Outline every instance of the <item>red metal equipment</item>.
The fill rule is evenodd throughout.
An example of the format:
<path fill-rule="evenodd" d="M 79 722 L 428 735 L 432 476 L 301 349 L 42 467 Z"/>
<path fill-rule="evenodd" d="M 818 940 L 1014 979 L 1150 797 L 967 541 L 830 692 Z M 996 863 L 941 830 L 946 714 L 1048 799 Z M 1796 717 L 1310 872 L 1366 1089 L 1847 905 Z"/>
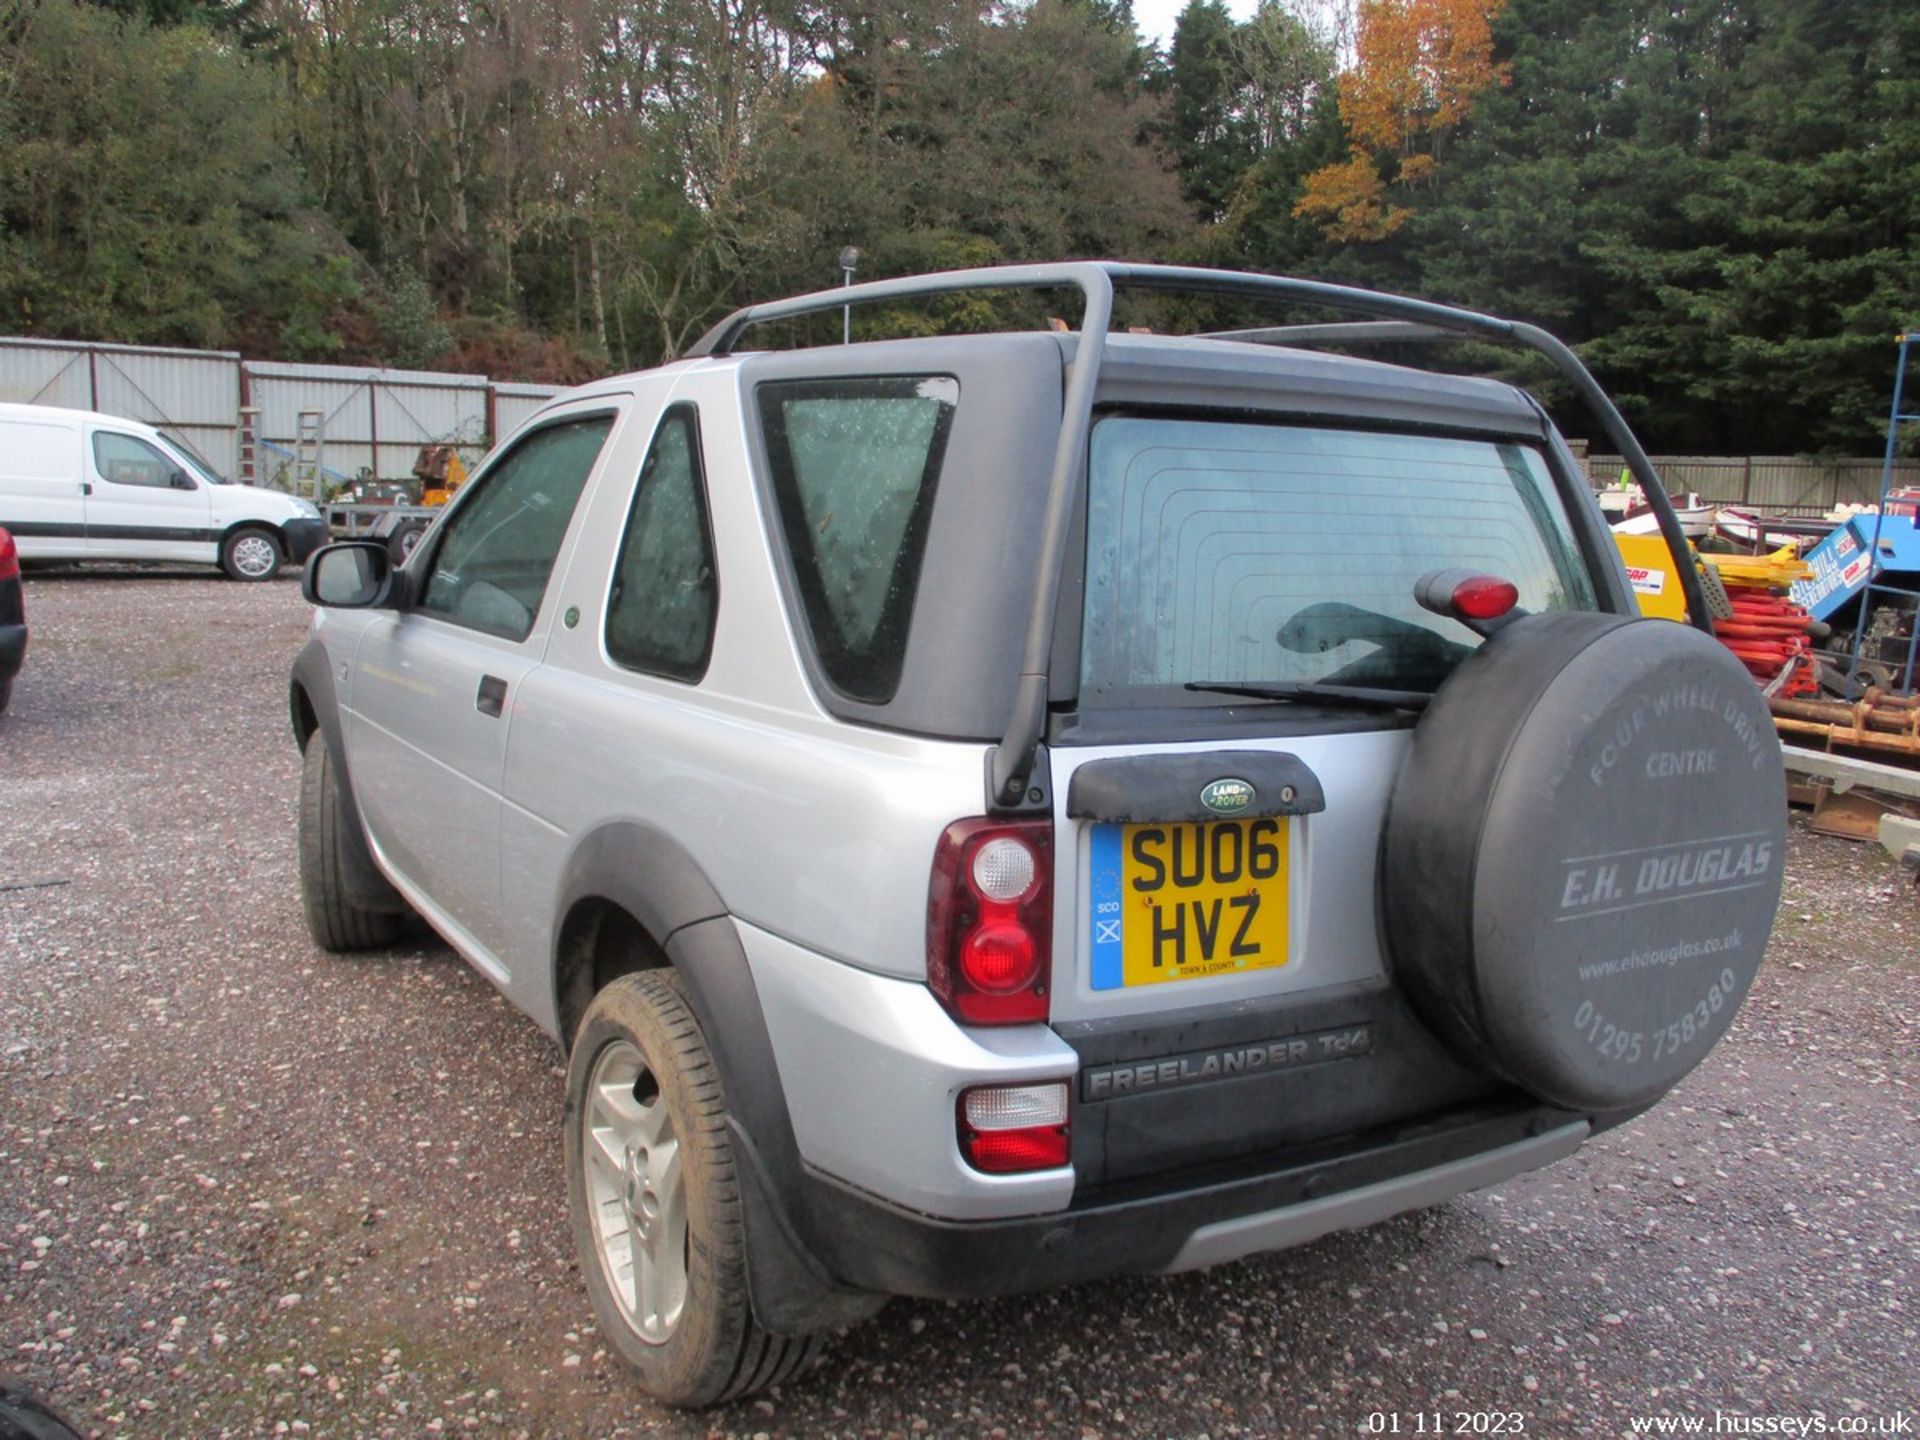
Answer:
<path fill-rule="evenodd" d="M 1761 683 L 1772 687 L 1772 694 L 1784 696 L 1817 693 L 1817 671 L 1812 658 L 1811 615 L 1784 595 L 1767 588 L 1728 586 L 1732 617 L 1713 621 L 1715 635 Z"/>

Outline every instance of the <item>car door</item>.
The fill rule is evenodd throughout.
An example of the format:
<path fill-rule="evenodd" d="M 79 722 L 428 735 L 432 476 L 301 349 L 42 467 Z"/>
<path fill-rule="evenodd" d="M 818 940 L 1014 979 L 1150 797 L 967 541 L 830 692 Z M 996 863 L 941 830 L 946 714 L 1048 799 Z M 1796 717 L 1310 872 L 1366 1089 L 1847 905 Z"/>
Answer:
<path fill-rule="evenodd" d="M 211 561 L 218 537 L 212 528 L 210 496 L 205 485 L 172 457 L 141 436 L 98 426 L 92 428 L 87 449 L 88 484 L 85 499 L 86 551 L 92 556 L 160 560 Z"/>
<path fill-rule="evenodd" d="M 543 601 L 581 496 L 616 420 L 616 410 L 604 405 L 555 417 L 520 436 L 473 482 L 414 565 L 414 599 L 409 609 L 374 616 L 360 638 L 349 706 L 349 746 L 356 799 L 381 857 L 441 924 L 455 930 L 470 958 L 504 984 L 500 862 L 501 786 L 506 747 L 518 686 L 539 661 L 550 622 Z"/>

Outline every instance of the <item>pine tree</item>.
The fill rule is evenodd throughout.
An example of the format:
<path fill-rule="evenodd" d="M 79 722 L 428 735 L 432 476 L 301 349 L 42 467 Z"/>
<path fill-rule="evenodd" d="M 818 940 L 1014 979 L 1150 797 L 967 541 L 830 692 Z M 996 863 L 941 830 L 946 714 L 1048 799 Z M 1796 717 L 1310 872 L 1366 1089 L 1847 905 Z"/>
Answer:
<path fill-rule="evenodd" d="M 1222 0 L 1190 0 L 1176 22 L 1167 81 L 1170 93 L 1169 135 L 1179 167 L 1183 193 L 1201 221 L 1215 221 L 1225 213 L 1241 178 L 1255 157 L 1255 129 L 1237 106 L 1237 93 L 1242 82 L 1234 46 L 1235 25 Z"/>

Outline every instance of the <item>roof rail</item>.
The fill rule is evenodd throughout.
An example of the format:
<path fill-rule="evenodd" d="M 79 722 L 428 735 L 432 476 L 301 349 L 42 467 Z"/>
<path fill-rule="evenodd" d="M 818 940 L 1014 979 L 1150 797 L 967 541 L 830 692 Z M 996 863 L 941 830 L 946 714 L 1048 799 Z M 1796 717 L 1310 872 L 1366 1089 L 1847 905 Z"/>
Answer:
<path fill-rule="evenodd" d="M 1044 512 L 1040 564 L 1011 715 L 1001 741 L 988 758 L 987 803 L 992 810 L 1034 809 L 1051 803 L 1043 788 L 1029 788 L 1046 712 L 1049 653 L 1076 479 L 1085 464 L 1094 396 L 1117 288 L 1308 304 L 1367 318 L 1374 323 L 1278 327 L 1197 337 L 1279 344 L 1463 337 L 1524 347 L 1545 355 L 1584 400 L 1645 494 L 1674 559 L 1693 624 L 1711 634 L 1711 619 L 1699 578 L 1664 484 L 1618 409 L 1572 350 L 1540 327 L 1408 297 L 1298 278 L 1188 267 L 1081 261 L 969 269 L 870 282 L 744 307 L 717 323 L 687 352 L 689 357 L 731 355 L 746 330 L 757 324 L 860 305 L 924 298 L 956 292 L 1002 289 L 1078 289 L 1085 301 Z"/>

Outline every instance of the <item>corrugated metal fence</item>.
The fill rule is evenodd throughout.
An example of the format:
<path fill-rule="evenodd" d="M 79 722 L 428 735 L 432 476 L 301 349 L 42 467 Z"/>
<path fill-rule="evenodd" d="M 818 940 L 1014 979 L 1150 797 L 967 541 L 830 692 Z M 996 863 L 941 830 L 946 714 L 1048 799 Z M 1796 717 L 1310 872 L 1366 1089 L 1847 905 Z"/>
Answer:
<path fill-rule="evenodd" d="M 297 446 L 301 410 L 320 411 L 325 467 L 335 472 L 389 479 L 405 478 L 421 445 L 444 444 L 456 446 L 470 468 L 488 446 L 491 384 L 486 377 L 248 361 L 245 367 L 249 402 L 259 410 L 259 438 L 271 446 L 293 451 Z"/>
<path fill-rule="evenodd" d="M 1789 457 L 1724 457 L 1652 456 L 1656 470 L 1673 492 L 1695 492 L 1711 503 L 1742 505 L 1770 515 L 1822 514 L 1842 503 L 1870 504 L 1878 502 L 1884 461 L 1881 457 L 1822 461 Z M 1601 488 L 1617 480 L 1623 465 L 1619 456 L 1589 456 L 1587 462 L 1590 479 Z M 1895 462 L 1892 485 L 1920 486 L 1920 461 L 1904 460 Z"/>
<path fill-rule="evenodd" d="M 483 376 L 245 360 L 239 353 L 0 338 L 0 399 L 106 412 L 154 425 L 186 445 L 218 474 L 291 488 L 291 457 L 298 447 L 301 411 L 320 412 L 321 461 L 330 479 L 406 479 L 421 445 L 454 445 L 470 469 L 490 447 L 534 413 L 559 387 L 490 380 Z M 243 410 L 257 412 L 258 476 L 241 476 Z"/>
<path fill-rule="evenodd" d="M 224 477 L 235 474 L 241 386 L 241 356 L 235 352 L 182 350 L 0 338 L 0 399 L 106 412 L 161 427 Z"/>
<path fill-rule="evenodd" d="M 258 411 L 259 482 L 289 487 L 301 411 L 320 412 L 323 468 L 334 482 L 366 474 L 377 479 L 405 479 L 421 445 L 452 444 L 471 468 L 493 442 L 512 432 L 559 388 L 468 375 L 245 360 L 234 352 L 0 338 L 0 399 L 104 411 L 153 424 L 183 442 L 219 474 L 240 479 L 242 409 Z M 1712 502 L 1747 505 L 1770 514 L 1821 513 L 1840 503 L 1870 503 L 1878 498 L 1882 464 L 1879 458 L 1816 461 L 1790 457 L 1656 456 L 1655 465 L 1673 489 L 1696 491 Z M 1609 485 L 1621 472 L 1619 456 L 1589 456 L 1586 465 L 1595 485 Z M 1895 483 L 1920 486 L 1920 460 L 1897 463 Z"/>

